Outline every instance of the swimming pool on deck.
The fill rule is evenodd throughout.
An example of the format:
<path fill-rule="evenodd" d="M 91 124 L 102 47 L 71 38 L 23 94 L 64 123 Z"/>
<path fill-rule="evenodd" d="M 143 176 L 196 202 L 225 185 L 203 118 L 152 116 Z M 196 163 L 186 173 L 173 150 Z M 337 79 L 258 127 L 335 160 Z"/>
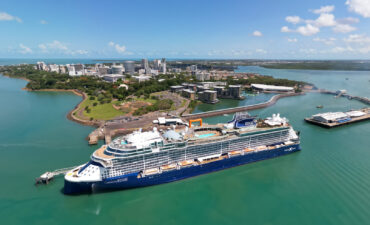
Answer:
<path fill-rule="evenodd" d="M 206 138 L 212 136 L 216 135 L 214 134 L 216 133 L 206 133 L 208 134 L 203 134 L 196 137 L 199 138 Z"/>

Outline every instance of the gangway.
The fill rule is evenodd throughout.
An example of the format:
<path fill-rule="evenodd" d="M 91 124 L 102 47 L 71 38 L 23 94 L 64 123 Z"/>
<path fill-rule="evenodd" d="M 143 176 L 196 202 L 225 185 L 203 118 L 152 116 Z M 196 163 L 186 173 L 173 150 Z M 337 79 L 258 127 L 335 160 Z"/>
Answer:
<path fill-rule="evenodd" d="M 54 179 L 53 178 L 62 174 L 66 174 L 69 171 L 77 167 L 67 167 L 69 168 L 65 168 L 57 169 L 53 171 L 48 171 L 42 174 L 40 177 L 36 178 L 36 184 L 48 184 L 50 180 Z"/>

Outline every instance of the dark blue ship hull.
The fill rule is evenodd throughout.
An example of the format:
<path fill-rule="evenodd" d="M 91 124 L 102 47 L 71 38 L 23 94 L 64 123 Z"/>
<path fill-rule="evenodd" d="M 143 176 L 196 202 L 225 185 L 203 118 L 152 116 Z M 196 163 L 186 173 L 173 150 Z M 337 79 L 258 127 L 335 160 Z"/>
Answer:
<path fill-rule="evenodd" d="M 271 150 L 250 153 L 243 155 L 236 156 L 217 161 L 199 165 L 186 167 L 151 175 L 140 178 L 138 178 L 138 173 L 134 173 L 105 179 L 105 180 L 97 182 L 70 182 L 65 179 L 64 190 L 64 194 L 79 194 L 94 191 L 101 191 L 122 189 L 126 189 L 149 186 L 171 182 L 216 171 L 233 167 L 249 163 L 263 160 L 277 157 L 292 153 L 300 150 L 300 146 L 298 144 L 283 147 Z"/>

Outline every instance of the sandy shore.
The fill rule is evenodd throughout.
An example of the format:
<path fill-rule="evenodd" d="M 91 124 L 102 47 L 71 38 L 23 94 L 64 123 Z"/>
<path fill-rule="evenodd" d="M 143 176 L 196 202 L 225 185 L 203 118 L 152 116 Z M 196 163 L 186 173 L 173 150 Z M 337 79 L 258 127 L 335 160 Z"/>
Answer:
<path fill-rule="evenodd" d="M 28 91 L 45 92 L 71 92 L 75 94 L 76 95 L 83 97 L 83 93 L 76 89 L 45 89 L 33 90 L 25 87 L 21 89 L 24 90 Z"/>

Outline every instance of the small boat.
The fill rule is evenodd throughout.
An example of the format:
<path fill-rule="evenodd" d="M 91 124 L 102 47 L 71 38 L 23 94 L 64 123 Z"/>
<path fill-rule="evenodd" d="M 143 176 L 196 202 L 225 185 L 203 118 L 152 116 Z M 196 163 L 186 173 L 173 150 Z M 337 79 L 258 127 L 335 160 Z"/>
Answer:
<path fill-rule="evenodd" d="M 323 105 L 317 105 L 316 108 L 323 108 Z"/>

